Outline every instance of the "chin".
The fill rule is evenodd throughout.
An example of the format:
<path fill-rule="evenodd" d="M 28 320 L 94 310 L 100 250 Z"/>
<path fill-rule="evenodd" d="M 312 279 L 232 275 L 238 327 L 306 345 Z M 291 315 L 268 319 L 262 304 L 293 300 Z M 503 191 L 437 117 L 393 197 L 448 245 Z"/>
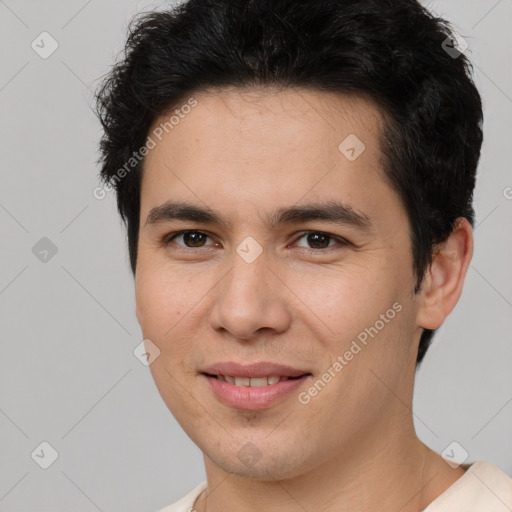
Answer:
<path fill-rule="evenodd" d="M 293 478 L 307 471 L 307 465 L 303 459 L 304 454 L 291 445 L 287 447 L 281 442 L 273 444 L 267 442 L 261 449 L 249 440 L 235 443 L 231 442 L 224 452 L 219 453 L 219 444 L 213 450 L 203 451 L 211 461 L 227 473 L 237 475 L 244 478 L 254 479 L 260 481 L 273 481 Z M 237 449 L 233 447 L 242 446 Z"/>

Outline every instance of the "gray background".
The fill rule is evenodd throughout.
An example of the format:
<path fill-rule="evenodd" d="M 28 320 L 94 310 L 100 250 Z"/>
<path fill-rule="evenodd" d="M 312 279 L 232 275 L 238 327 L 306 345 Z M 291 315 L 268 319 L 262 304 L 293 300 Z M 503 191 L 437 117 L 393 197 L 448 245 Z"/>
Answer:
<path fill-rule="evenodd" d="M 92 112 L 92 92 L 123 46 L 128 21 L 135 13 L 166 4 L 128 0 L 74 0 L 70 1 L 0 0 L 0 132 L 2 185 L 0 189 L 0 307 L 2 338 L 0 365 L 0 511 L 154 511 L 175 500 L 205 478 L 201 454 L 176 423 L 159 396 L 148 369 L 132 353 L 143 339 L 135 317 L 133 289 L 124 234 L 111 193 L 99 201 L 91 193 L 98 184 L 96 163 L 100 126 Z M 483 96 L 485 111 L 485 139 L 475 198 L 477 220 L 475 252 L 461 300 L 437 336 L 417 376 L 414 410 L 418 434 L 429 446 L 441 452 L 455 440 L 469 453 L 469 460 L 491 461 L 512 476 L 512 340 L 512 273 L 510 269 L 512 204 L 511 142 L 512 86 L 511 30 L 512 0 L 446 0 L 428 3 L 432 10 L 454 22 L 454 27 L 469 43 L 469 54 L 475 65 L 475 80 Z M 30 47 L 43 30 L 49 32 L 60 46 L 45 60 Z M 46 440 L 60 455 L 48 469 L 42 469 L 30 455 Z M 45 252 L 44 238 L 51 240 L 58 253 Z"/>

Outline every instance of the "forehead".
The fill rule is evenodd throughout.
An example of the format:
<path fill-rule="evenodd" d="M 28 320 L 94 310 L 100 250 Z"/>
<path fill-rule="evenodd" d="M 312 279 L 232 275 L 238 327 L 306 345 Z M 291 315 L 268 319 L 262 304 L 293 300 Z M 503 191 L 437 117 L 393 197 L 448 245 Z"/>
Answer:
<path fill-rule="evenodd" d="M 326 133 L 337 136 L 349 128 L 366 135 L 378 136 L 383 120 L 383 111 L 369 96 L 351 93 L 329 92 L 303 88 L 280 88 L 268 86 L 250 88 L 232 88 L 208 89 L 194 93 L 178 102 L 154 121 L 151 130 L 164 125 L 174 113 L 179 115 L 180 119 L 174 116 L 174 122 L 179 121 L 164 132 L 185 131 L 189 135 L 186 125 L 193 124 L 191 128 L 199 136 L 202 132 L 217 131 L 221 123 L 223 129 L 216 134 L 220 137 L 231 128 L 237 128 L 240 134 L 252 130 L 251 136 L 255 137 L 259 134 L 262 139 L 278 126 L 294 129 L 299 134 L 301 126 L 310 131 L 311 136 L 318 134 L 323 138 Z M 185 123 L 186 118 L 194 117 L 194 123 Z M 191 109 L 187 106 L 193 98 L 194 105 Z M 282 131 L 281 137 L 293 133 Z"/>
<path fill-rule="evenodd" d="M 149 134 L 156 144 L 145 159 L 142 186 L 141 218 L 148 214 L 150 209 L 169 200 L 180 200 L 186 196 L 194 202 L 235 210 L 244 205 L 270 211 L 270 206 L 288 206 L 302 201 L 341 200 L 348 204 L 357 204 L 359 212 L 365 208 L 368 215 L 379 214 L 375 198 L 389 195 L 396 202 L 396 196 L 383 177 L 382 156 L 379 141 L 384 119 L 379 107 L 370 99 L 362 96 L 301 89 L 278 89 L 274 88 L 238 89 L 231 88 L 205 91 L 193 94 L 154 121 Z M 189 108 L 180 108 L 180 105 L 195 105 Z M 175 123 L 168 122 L 172 116 Z"/>
<path fill-rule="evenodd" d="M 196 168 L 209 162 L 208 172 L 215 167 L 230 165 L 240 173 L 244 168 L 255 164 L 262 165 L 270 172 L 279 168 L 279 175 L 285 175 L 288 161 L 296 174 L 304 166 L 319 168 L 330 163 L 337 164 L 340 157 L 356 157 L 364 149 L 366 162 L 370 156 L 374 156 L 379 169 L 381 157 L 378 140 L 383 126 L 383 116 L 379 108 L 370 98 L 360 95 L 329 92 L 300 88 L 280 88 L 267 86 L 263 87 L 239 89 L 235 88 L 211 89 L 194 93 L 183 99 L 154 121 L 149 131 L 155 146 L 145 158 L 144 169 L 153 167 L 165 161 L 172 162 L 174 168 Z"/>

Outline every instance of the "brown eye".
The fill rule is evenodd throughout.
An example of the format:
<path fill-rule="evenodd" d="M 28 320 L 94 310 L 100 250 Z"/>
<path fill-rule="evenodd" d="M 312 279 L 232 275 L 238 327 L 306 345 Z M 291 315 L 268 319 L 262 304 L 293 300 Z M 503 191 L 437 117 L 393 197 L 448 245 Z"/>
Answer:
<path fill-rule="evenodd" d="M 305 238 L 308 245 L 307 249 L 319 249 L 317 250 L 325 249 L 338 245 L 348 245 L 348 242 L 343 239 L 334 236 L 327 233 L 314 231 L 310 231 L 302 234 L 298 240 Z"/>
<path fill-rule="evenodd" d="M 172 235 L 166 238 L 165 242 L 168 243 L 182 237 L 183 244 L 177 243 L 177 245 L 188 248 L 195 248 L 206 247 L 205 243 L 206 239 L 210 238 L 207 234 L 199 231 L 183 231 Z"/>
<path fill-rule="evenodd" d="M 311 233 L 307 235 L 307 240 L 308 244 L 314 248 L 325 248 L 329 246 L 329 243 L 331 239 L 329 236 L 322 233 Z"/>

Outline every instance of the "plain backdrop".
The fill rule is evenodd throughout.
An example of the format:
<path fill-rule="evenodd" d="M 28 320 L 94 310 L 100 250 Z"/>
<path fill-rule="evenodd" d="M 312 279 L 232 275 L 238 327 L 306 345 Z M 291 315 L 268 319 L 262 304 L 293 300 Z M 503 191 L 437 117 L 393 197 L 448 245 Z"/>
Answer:
<path fill-rule="evenodd" d="M 111 192 L 101 201 L 92 196 L 98 183 L 97 150 L 101 127 L 92 110 L 92 95 L 102 75 L 106 73 L 123 46 L 128 22 L 135 13 L 172 4 L 126 0 L 72 0 L 68 1 L 0 0 L 0 137 L 1 157 L 0 220 L 0 301 L 1 343 L 0 372 L 0 511 L 73 511 L 152 512 L 174 501 L 205 478 L 201 453 L 180 428 L 159 396 L 148 369 L 133 354 L 143 338 L 135 316 L 133 286 L 124 234 Z M 417 376 L 413 414 L 419 437 L 439 453 L 449 446 L 466 450 L 470 461 L 483 460 L 497 465 L 512 476 L 512 270 L 512 172 L 512 56 L 512 0 L 445 0 L 427 3 L 428 7 L 453 22 L 455 30 L 469 42 L 467 53 L 474 63 L 475 81 L 484 99 L 485 137 L 475 196 L 476 220 L 474 256 L 459 304 L 440 330 Z M 59 456 L 46 470 L 40 467 L 53 456 Z"/>

